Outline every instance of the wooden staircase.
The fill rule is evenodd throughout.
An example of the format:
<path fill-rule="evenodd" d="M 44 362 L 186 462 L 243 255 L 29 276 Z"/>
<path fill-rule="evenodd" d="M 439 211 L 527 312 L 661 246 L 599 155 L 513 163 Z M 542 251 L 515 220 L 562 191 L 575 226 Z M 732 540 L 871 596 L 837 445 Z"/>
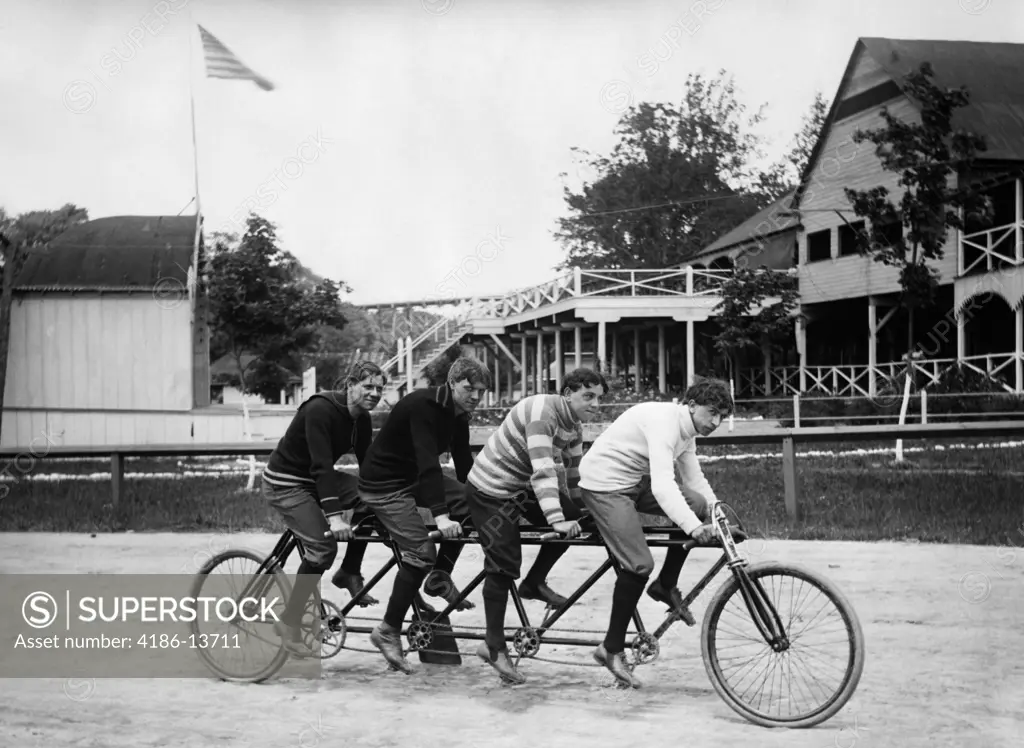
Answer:
<path fill-rule="evenodd" d="M 458 342 L 472 329 L 468 321 L 460 320 L 443 319 L 411 341 L 412 359 L 413 390 L 428 386 L 426 380 L 421 377 L 422 370 L 429 364 Z M 408 363 L 408 355 L 404 350 L 401 356 L 397 354 L 381 365 L 390 380 L 383 397 L 386 402 L 393 403 L 406 393 L 408 386 L 408 375 L 404 368 Z M 403 366 L 399 366 L 401 358 Z"/>

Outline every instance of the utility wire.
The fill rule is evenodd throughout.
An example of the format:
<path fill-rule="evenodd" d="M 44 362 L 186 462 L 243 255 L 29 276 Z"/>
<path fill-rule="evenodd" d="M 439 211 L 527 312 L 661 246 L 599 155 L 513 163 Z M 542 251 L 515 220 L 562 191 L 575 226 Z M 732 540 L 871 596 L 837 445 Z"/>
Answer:
<path fill-rule="evenodd" d="M 619 214 L 666 207 L 684 205 L 730 199 L 738 199 L 750 196 L 733 193 L 724 194 L 712 195 L 704 197 L 685 200 L 665 202 L 665 203 L 613 210 L 589 213 L 583 213 L 578 216 L 570 217 L 569 221 L 580 218 Z"/>

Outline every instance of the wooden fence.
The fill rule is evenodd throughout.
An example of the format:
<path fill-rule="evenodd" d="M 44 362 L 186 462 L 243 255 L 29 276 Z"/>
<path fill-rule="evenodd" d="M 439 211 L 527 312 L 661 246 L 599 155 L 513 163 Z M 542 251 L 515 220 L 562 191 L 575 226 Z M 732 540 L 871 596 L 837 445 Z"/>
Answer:
<path fill-rule="evenodd" d="M 788 515 L 796 521 L 801 517 L 797 473 L 796 444 L 908 440 L 962 439 L 980 437 L 1024 436 L 1024 421 L 994 421 L 979 423 L 960 423 L 854 426 L 831 426 L 800 428 L 779 428 L 747 433 L 726 433 L 698 438 L 699 445 L 781 444 L 785 503 Z M 7 448 L 0 449 L 0 458 L 10 458 L 0 475 L 24 474 L 33 470 L 36 460 L 56 458 L 110 457 L 112 501 L 116 506 L 123 492 L 125 458 L 155 457 L 269 455 L 278 443 L 275 439 L 263 442 L 248 442 L 216 444 L 145 445 L 68 447 L 50 446 L 39 451 Z M 474 450 L 479 450 L 495 427 L 472 429 L 471 442 Z M 584 429 L 585 446 L 589 446 L 608 424 L 587 424 Z"/>

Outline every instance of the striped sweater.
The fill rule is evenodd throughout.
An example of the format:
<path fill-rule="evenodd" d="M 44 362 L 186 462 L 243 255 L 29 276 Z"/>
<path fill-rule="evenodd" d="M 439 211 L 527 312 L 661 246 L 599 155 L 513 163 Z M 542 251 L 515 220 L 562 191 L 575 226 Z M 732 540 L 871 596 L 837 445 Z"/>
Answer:
<path fill-rule="evenodd" d="M 508 413 L 500 426 L 494 431 L 477 457 L 468 478 L 482 493 L 499 498 L 509 498 L 531 488 L 549 525 L 564 520 L 561 504 L 561 496 L 567 496 L 574 501 L 579 501 L 579 466 L 582 455 L 582 426 L 564 398 L 558 395 L 536 395 L 520 400 Z"/>

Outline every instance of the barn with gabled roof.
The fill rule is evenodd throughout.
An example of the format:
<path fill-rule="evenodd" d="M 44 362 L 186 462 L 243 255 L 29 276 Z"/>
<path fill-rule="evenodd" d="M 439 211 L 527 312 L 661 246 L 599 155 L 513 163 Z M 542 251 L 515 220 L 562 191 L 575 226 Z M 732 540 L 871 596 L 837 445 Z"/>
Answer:
<path fill-rule="evenodd" d="M 72 227 L 44 247 L 31 251 L 15 282 L 4 406 L 2 445 L 22 446 L 45 434 L 64 445 L 150 443 L 190 438 L 194 428 L 188 417 L 209 404 L 209 335 L 205 312 L 205 297 L 196 282 L 203 237 L 197 216 L 115 216 L 96 219 Z"/>

